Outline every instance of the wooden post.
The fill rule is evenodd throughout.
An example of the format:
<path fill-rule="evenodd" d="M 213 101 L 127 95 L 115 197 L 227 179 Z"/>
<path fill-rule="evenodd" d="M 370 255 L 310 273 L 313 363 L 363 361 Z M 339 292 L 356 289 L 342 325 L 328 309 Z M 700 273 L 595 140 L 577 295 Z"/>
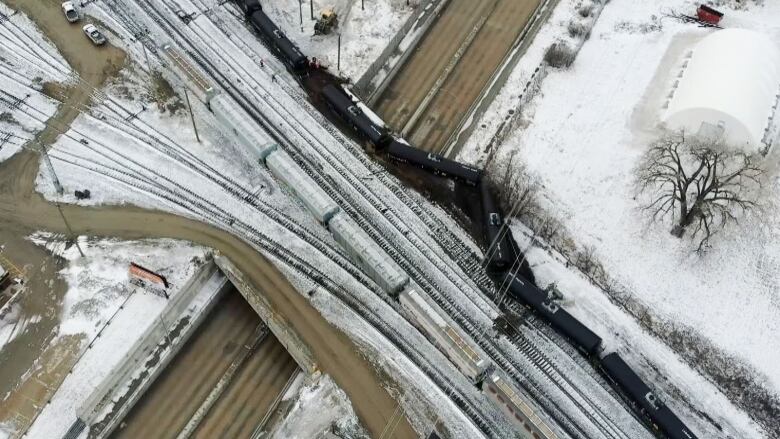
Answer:
<path fill-rule="evenodd" d="M 301 27 L 303 23 L 302 12 L 302 0 L 299 0 L 299 8 L 300 22 Z"/>
<path fill-rule="evenodd" d="M 340 73 L 340 53 L 341 39 L 341 35 L 339 31 L 338 36 L 338 43 L 337 62 L 337 69 Z"/>
<path fill-rule="evenodd" d="M 186 102 L 191 116 L 191 119 L 195 134 L 197 140 L 200 144 L 200 141 L 199 136 L 194 117 L 190 103 L 190 100 L 189 100 L 187 88 L 185 86 L 184 90 Z"/>
<path fill-rule="evenodd" d="M 311 20 L 315 20 L 314 11 L 314 0 L 310 0 L 310 8 Z"/>
<path fill-rule="evenodd" d="M 364 0 L 361 0 L 361 10 L 364 10 Z"/>

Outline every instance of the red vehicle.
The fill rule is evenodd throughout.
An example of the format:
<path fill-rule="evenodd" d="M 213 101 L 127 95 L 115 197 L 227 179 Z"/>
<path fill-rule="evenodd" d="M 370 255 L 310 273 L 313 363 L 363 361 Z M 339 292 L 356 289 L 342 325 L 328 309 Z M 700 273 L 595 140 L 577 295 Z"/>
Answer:
<path fill-rule="evenodd" d="M 722 18 L 723 18 L 724 14 L 706 5 L 701 4 L 698 9 L 697 12 L 698 19 L 702 21 L 714 25 L 718 25 Z"/>

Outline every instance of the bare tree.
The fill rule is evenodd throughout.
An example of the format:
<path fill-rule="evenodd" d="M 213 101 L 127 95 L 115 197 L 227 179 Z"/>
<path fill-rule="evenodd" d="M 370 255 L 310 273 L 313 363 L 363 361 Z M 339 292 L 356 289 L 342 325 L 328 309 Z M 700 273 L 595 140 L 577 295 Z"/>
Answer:
<path fill-rule="evenodd" d="M 754 190 L 760 188 L 763 171 L 757 164 L 757 157 L 740 152 L 728 152 L 721 141 L 686 136 L 685 132 L 674 132 L 665 135 L 651 145 L 639 169 L 640 190 L 651 194 L 649 201 L 644 205 L 644 209 L 652 212 L 654 220 L 670 215 L 675 223 L 670 233 L 677 237 L 682 237 L 687 229 L 692 228 L 692 238 L 701 237 L 696 251 L 701 251 L 708 247 L 711 237 L 730 222 L 738 223 L 738 215 L 758 207 Z"/>

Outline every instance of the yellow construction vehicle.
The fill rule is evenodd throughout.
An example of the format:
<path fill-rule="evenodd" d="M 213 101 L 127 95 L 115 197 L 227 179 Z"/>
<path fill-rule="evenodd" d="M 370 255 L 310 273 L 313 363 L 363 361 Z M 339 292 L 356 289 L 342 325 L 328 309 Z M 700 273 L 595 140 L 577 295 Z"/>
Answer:
<path fill-rule="evenodd" d="M 337 27 L 338 23 L 338 17 L 335 11 L 331 8 L 322 11 L 321 15 L 315 24 L 314 29 L 316 35 L 323 34 L 329 34 L 332 29 Z"/>

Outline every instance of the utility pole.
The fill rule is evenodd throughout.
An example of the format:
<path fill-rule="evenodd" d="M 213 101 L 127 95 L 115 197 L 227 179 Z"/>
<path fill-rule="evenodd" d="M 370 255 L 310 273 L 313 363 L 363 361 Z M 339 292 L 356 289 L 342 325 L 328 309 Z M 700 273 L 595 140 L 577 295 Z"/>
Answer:
<path fill-rule="evenodd" d="M 78 242 L 78 238 L 73 232 L 63 212 L 59 202 L 55 202 L 58 211 L 62 219 L 71 238 L 74 242 L 82 258 L 86 256 L 85 255 L 82 250 Z"/>
<path fill-rule="evenodd" d="M 184 90 L 186 102 L 191 116 L 191 119 L 195 134 L 196 138 L 199 143 L 201 142 L 199 136 L 192 109 L 188 95 L 188 92 L 186 87 L 184 87 Z"/>
<path fill-rule="evenodd" d="M 159 320 L 165 333 L 166 340 L 170 349 L 171 345 L 171 340 L 169 335 L 169 331 L 168 327 L 163 318 L 162 312 L 158 317 Z"/>
<path fill-rule="evenodd" d="M 146 63 L 148 73 L 151 74 L 151 68 L 149 60 L 147 51 L 143 42 L 139 38 L 139 41 L 141 44 Z"/>
<path fill-rule="evenodd" d="M 64 194 L 64 190 L 56 174 L 48 154 L 46 149 L 44 145 L 38 143 L 41 153 L 46 164 L 50 172 L 52 179 L 54 185 L 57 192 L 60 196 Z"/>
<path fill-rule="evenodd" d="M 42 144 L 38 143 L 39 148 L 45 162 L 50 172 L 57 193 L 61 196 L 64 194 L 64 190 L 57 176 L 48 154 L 46 147 Z M 55 202 L 55 205 L 62 219 L 71 238 L 74 242 L 82 258 L 85 256 L 78 242 L 77 236 L 73 232 L 60 206 L 59 202 Z"/>
<path fill-rule="evenodd" d="M 300 22 L 301 28 L 303 23 L 302 12 L 302 0 L 299 0 L 299 8 Z"/>
<path fill-rule="evenodd" d="M 339 31 L 338 36 L 338 43 L 337 62 L 337 69 L 340 73 L 340 55 L 341 39 L 341 35 Z"/>
<path fill-rule="evenodd" d="M 310 8 L 311 20 L 315 20 L 314 13 L 314 0 L 310 0 Z"/>
<path fill-rule="evenodd" d="M 366 9 L 364 7 L 364 0 L 361 0 L 361 10 L 362 10 Z"/>

